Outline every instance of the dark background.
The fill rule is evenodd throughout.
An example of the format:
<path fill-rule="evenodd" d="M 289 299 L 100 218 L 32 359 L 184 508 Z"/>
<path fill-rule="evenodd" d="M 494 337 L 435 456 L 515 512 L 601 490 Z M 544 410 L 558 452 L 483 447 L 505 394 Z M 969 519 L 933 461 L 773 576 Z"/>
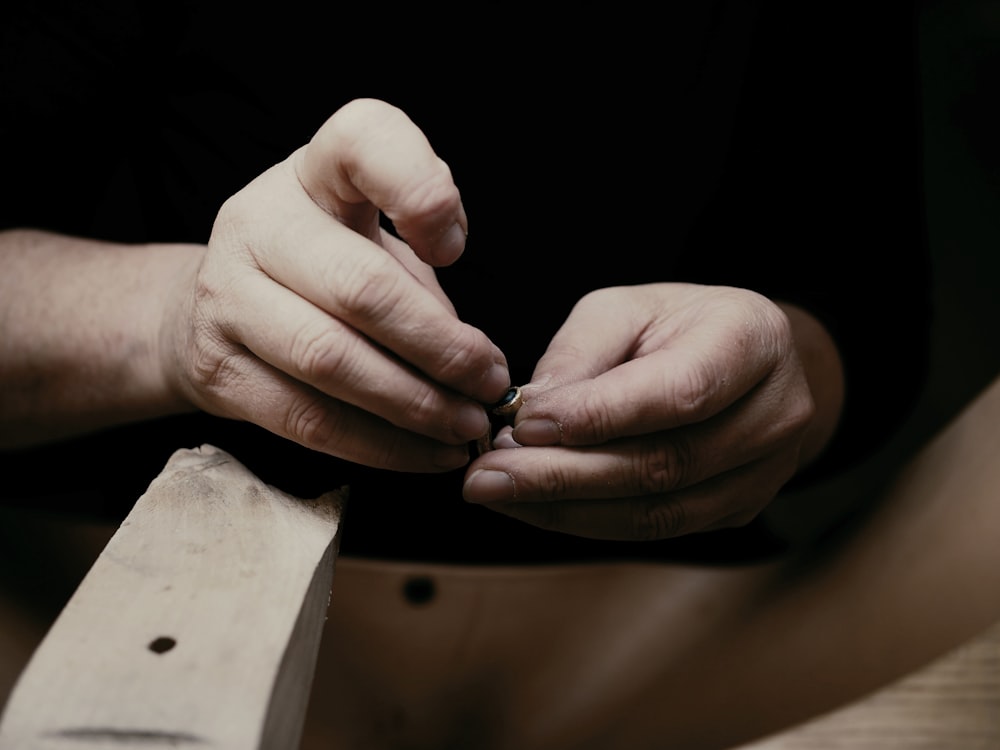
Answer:
<path fill-rule="evenodd" d="M 867 506 L 896 468 L 1000 373 L 1000 129 L 1000 2 L 993 0 L 936 0 L 922 2 L 918 29 L 924 134 L 924 175 L 928 237 L 933 256 L 935 283 L 932 368 L 924 397 L 904 429 L 879 455 L 843 477 L 809 493 L 790 495 L 780 500 L 771 514 L 776 524 L 810 536 L 851 508 Z"/>

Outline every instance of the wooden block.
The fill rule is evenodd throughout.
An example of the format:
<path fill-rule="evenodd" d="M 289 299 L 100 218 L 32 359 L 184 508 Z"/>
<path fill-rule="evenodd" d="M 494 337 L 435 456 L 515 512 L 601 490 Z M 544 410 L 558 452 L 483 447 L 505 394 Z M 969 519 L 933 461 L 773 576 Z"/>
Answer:
<path fill-rule="evenodd" d="M 122 750 L 157 747 L 232 749 L 275 748 L 291 750 L 299 746 L 321 636 L 329 602 L 346 487 L 312 500 L 297 499 L 263 483 L 228 453 L 211 446 L 176 452 L 115 533 L 47 634 L 20 677 L 0 722 L 0 750 Z"/>

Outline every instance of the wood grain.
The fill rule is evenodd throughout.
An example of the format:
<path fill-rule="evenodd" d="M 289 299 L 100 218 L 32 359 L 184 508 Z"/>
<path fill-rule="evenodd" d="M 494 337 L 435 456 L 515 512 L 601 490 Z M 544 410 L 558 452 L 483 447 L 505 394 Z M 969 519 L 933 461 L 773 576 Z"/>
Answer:
<path fill-rule="evenodd" d="M 329 602 L 346 487 L 311 501 L 295 498 L 262 483 L 228 453 L 210 446 L 176 452 L 112 537 L 38 647 L 14 689 L 0 724 L 0 750 L 88 750 L 172 747 L 248 750 L 252 748 L 295 748 L 299 744 L 321 635 Z"/>
<path fill-rule="evenodd" d="M 1000 746 L 1000 623 L 929 665 L 868 696 L 795 727 L 741 747 L 737 750 L 992 750 Z"/>

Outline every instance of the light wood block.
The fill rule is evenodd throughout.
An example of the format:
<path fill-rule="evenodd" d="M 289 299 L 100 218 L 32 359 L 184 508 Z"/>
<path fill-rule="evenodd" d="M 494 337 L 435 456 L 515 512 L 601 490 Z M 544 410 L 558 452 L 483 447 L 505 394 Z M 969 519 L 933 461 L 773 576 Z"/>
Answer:
<path fill-rule="evenodd" d="M 0 722 L 0 750 L 123 750 L 161 746 L 242 750 L 298 747 L 330 596 L 346 487 L 313 500 L 297 499 L 261 482 L 230 454 L 211 446 L 176 452 L 118 529 L 46 635 L 16 685 Z"/>

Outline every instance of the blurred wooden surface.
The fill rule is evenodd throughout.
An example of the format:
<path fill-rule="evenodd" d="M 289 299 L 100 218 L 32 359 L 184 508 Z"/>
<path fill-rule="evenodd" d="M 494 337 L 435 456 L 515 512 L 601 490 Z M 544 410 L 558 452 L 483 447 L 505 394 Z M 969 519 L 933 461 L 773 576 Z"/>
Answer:
<path fill-rule="evenodd" d="M 862 699 L 796 727 L 752 743 L 739 746 L 739 750 L 994 750 L 1000 747 L 1000 623 L 982 634 L 914 673 Z"/>

